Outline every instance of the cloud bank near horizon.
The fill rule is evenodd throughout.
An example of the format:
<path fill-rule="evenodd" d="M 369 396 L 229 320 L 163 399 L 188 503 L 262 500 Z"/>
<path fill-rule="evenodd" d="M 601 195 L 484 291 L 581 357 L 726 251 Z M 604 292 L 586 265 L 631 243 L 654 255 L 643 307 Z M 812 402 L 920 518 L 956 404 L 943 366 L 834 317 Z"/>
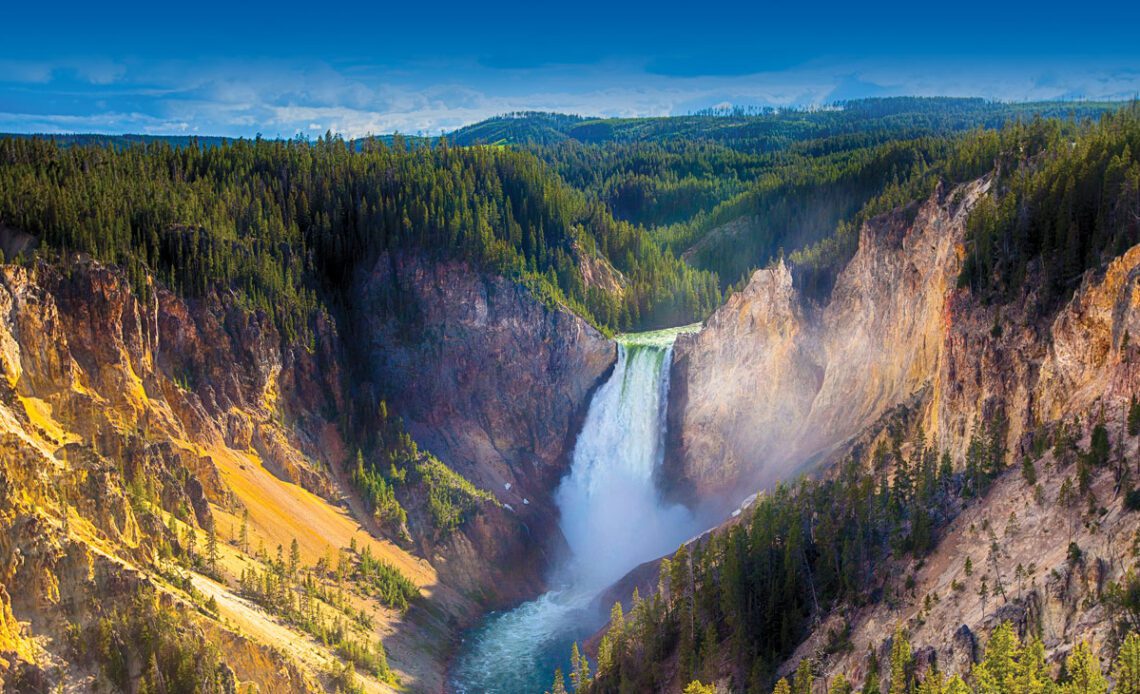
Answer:
<path fill-rule="evenodd" d="M 101 59 L 39 61 L 0 59 L 0 131 L 28 133 L 179 134 L 238 136 L 316 136 L 330 130 L 348 137 L 387 133 L 436 134 L 507 112 L 535 110 L 610 117 L 679 115 L 718 105 L 790 107 L 818 106 L 855 98 L 879 96 L 966 96 L 1008 101 L 1135 98 L 1140 91 L 1140 69 L 1125 60 L 1014 61 L 822 59 L 783 69 L 745 74 L 694 76 L 661 73 L 649 62 L 605 61 L 594 64 L 496 67 L 477 62 L 423 63 L 395 68 L 311 60 L 138 61 Z"/>

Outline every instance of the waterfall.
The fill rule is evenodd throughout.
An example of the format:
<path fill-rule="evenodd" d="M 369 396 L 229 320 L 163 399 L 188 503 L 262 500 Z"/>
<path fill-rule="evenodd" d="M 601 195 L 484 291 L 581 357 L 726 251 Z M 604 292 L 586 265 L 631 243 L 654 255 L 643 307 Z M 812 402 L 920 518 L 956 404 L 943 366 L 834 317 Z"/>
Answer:
<path fill-rule="evenodd" d="M 662 460 L 673 334 L 666 339 L 619 342 L 619 359 L 612 376 L 596 393 L 575 447 L 571 471 L 557 491 L 556 500 L 562 514 L 561 527 L 572 553 L 566 566 L 567 580 L 581 588 L 602 590 L 637 565 L 676 549 L 678 541 L 677 527 L 687 527 L 690 516 L 683 506 L 662 506 L 653 477 Z"/>
<path fill-rule="evenodd" d="M 480 628 L 469 634 L 457 661 L 451 685 L 458 692 L 541 692 L 549 686 L 554 667 L 566 667 L 570 644 L 591 634 L 604 623 L 609 605 L 596 605 L 599 593 L 639 564 L 671 552 L 697 530 L 695 518 L 684 507 L 663 502 L 656 489 L 655 474 L 662 461 L 673 341 L 684 328 L 622 336 L 618 341 L 618 360 L 610 377 L 595 393 L 574 449 L 570 473 L 563 480 L 554 497 L 561 513 L 561 528 L 571 552 L 557 568 L 552 581 L 558 588 L 509 612 L 491 615 Z"/>

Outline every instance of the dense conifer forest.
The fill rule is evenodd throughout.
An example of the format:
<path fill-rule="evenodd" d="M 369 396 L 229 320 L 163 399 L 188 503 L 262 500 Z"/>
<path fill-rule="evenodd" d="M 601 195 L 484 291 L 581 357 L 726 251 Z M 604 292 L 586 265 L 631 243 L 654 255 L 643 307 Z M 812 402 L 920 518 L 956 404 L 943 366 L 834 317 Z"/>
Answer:
<path fill-rule="evenodd" d="M 693 270 L 655 243 L 644 229 L 614 219 L 599 202 L 591 201 L 563 183 L 529 153 L 494 147 L 408 147 L 370 140 L 357 152 L 350 143 L 332 135 L 318 141 L 239 141 L 211 147 L 153 142 L 140 147 L 64 146 L 45 140 L 9 139 L 0 143 L 0 217 L 6 225 L 40 237 L 48 248 L 83 252 L 126 268 L 139 287 L 147 271 L 178 291 L 196 296 L 219 284 L 239 293 L 249 305 L 269 311 L 288 338 L 302 334 L 318 305 L 335 305 L 357 266 L 386 249 L 412 247 L 443 257 L 458 257 L 525 283 L 544 299 L 564 303 L 605 329 L 629 329 L 692 322 L 707 313 L 720 299 L 714 276 Z M 625 277 L 623 289 L 585 285 L 578 268 L 588 257 L 612 264 Z"/>
<path fill-rule="evenodd" d="M 592 662 L 576 646 L 571 654 L 575 692 L 661 691 L 671 677 L 682 682 L 720 679 L 728 673 L 735 691 L 786 694 L 790 685 L 776 673 L 822 616 L 837 608 L 849 610 L 873 603 L 905 600 L 906 583 L 884 581 L 880 569 L 889 559 L 910 558 L 920 561 L 933 549 L 947 524 L 971 502 L 985 497 L 995 478 L 1019 474 L 1030 488 L 1036 483 L 1035 460 L 1027 457 L 1016 469 L 1007 462 L 1000 424 L 978 430 L 970 443 L 965 469 L 955 472 L 948 456 L 925 447 L 920 429 L 909 456 L 903 454 L 899 428 L 868 453 L 856 451 L 831 474 L 766 491 L 737 521 L 681 547 L 661 562 L 658 588 L 646 598 L 634 591 L 628 614 L 616 602 Z M 1056 679 L 1046 666 L 1040 640 L 1032 638 L 1022 647 L 1008 624 L 997 629 L 968 682 L 957 677 L 945 680 L 933 669 L 916 678 L 914 660 L 902 629 L 889 639 L 891 662 L 881 663 L 870 653 L 870 670 L 861 689 L 864 694 L 930 692 L 1105 692 L 1108 686 L 1086 644 L 1075 649 Z M 1037 458 L 1051 447 L 1058 460 L 1076 461 L 1078 486 L 1067 480 L 1059 495 L 1064 505 L 1075 508 L 1086 501 L 1095 509 L 1087 479 L 1098 471 L 1113 469 L 1122 480 L 1118 494 L 1132 494 L 1126 465 L 1112 466 L 1106 427 L 1100 423 L 1093 428 L 1089 450 L 1081 450 L 1063 426 L 1036 446 Z M 1140 578 L 1130 571 L 1120 585 L 1107 586 L 1104 597 L 1113 625 L 1113 649 L 1119 648 L 1116 691 L 1134 691 L 1140 640 L 1134 632 L 1140 612 Z M 851 651 L 850 633 L 833 629 L 827 635 L 823 656 Z M 811 692 L 812 664 L 805 658 L 797 669 L 791 691 Z M 1095 667 L 1096 686 L 1090 689 L 1076 670 Z M 996 573 L 991 586 L 994 602 L 1006 591 Z M 857 683 L 839 679 L 829 685 L 850 693 Z M 1033 669 L 1020 680 L 1011 674 L 1016 663 Z M 1081 548 L 1070 544 L 1069 563 L 1081 562 Z M 947 596 L 925 595 L 925 609 Z M 979 591 L 988 591 L 984 576 Z"/>

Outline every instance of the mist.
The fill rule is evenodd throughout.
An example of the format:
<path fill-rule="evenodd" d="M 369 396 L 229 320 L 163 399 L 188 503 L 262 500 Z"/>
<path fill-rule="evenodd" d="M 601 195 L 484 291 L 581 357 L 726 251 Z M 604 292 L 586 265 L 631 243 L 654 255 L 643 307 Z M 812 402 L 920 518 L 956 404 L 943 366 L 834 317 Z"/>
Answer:
<path fill-rule="evenodd" d="M 573 453 L 570 473 L 564 478 L 555 495 L 569 552 L 555 564 L 551 591 L 515 609 L 491 616 L 481 628 L 471 634 L 456 664 L 452 686 L 458 693 L 541 691 L 555 667 L 565 666 L 572 642 L 584 640 L 604 624 L 609 606 L 597 604 L 599 594 L 639 564 L 669 554 L 704 528 L 686 507 L 664 501 L 656 488 L 655 473 L 663 460 L 668 391 L 673 342 L 681 328 L 626 336 L 619 339 L 619 357 L 610 378 L 595 392 Z"/>
<path fill-rule="evenodd" d="M 662 464 L 672 341 L 662 344 L 632 342 L 618 346 L 623 351 L 612 377 L 596 393 L 574 450 L 571 472 L 561 483 L 555 498 L 561 513 L 561 528 L 571 551 L 558 577 L 580 591 L 601 591 L 641 563 L 671 552 L 697 531 L 696 520 L 687 508 L 663 501 L 654 483 L 654 471 Z"/>

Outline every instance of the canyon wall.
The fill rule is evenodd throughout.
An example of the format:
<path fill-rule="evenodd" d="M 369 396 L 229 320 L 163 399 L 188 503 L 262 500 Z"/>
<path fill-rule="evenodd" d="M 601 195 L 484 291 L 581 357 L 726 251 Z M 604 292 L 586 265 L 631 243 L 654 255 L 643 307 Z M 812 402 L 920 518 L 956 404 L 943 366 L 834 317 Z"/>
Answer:
<path fill-rule="evenodd" d="M 329 577 L 339 554 L 366 552 L 403 572 L 424 596 L 405 614 L 353 592 L 352 605 L 367 627 L 360 638 L 383 636 L 390 664 L 406 687 L 439 692 L 451 638 L 490 608 L 508 604 L 541 589 L 546 565 L 544 549 L 557 520 L 550 515 L 549 493 L 561 475 L 589 394 L 614 360 L 613 344 L 566 310 L 550 308 L 510 281 L 478 275 L 469 265 L 385 257 L 363 284 L 353 311 L 369 329 L 363 352 L 375 381 L 359 384 L 339 325 L 322 313 L 298 340 L 284 340 L 266 313 L 244 308 L 223 292 L 186 300 L 149 282 L 140 294 L 119 271 L 82 258 L 0 267 L 0 442 L 5 460 L 0 475 L 0 679 L 38 687 L 48 673 L 32 663 L 58 662 L 65 680 L 87 687 L 99 677 L 90 665 L 69 661 L 68 628 L 96 623 L 111 608 L 145 591 L 188 619 L 187 633 L 229 644 L 234 683 L 254 683 L 264 691 L 303 691 L 321 687 L 337 655 L 245 599 L 239 578 L 248 571 L 272 569 L 272 551 L 297 541 L 301 565 Z M 418 528 L 415 547 L 379 529 L 346 476 L 346 465 L 356 453 L 343 424 L 376 416 L 361 394 L 384 392 L 395 412 L 407 415 L 410 433 L 479 486 L 494 490 L 501 503 L 483 503 L 458 531 L 439 537 Z M 184 555 L 193 534 L 199 554 L 209 528 L 218 535 L 219 573 L 194 566 L 172 582 L 169 552 Z M 364 677 L 367 691 L 388 691 L 384 682 Z M 383 292 L 402 291 L 397 314 Z M 216 614 L 196 602 L 210 597 Z"/>
<path fill-rule="evenodd" d="M 961 463 L 971 437 L 995 427 L 1013 456 L 1022 453 L 1034 429 L 1104 404 L 1119 409 L 1133 393 L 1135 374 L 1130 336 L 1136 333 L 1136 268 L 1140 250 L 1133 249 L 1111 263 L 1103 276 L 1090 273 L 1067 304 L 1043 315 L 1036 301 L 1037 276 L 1028 277 L 1020 294 L 1004 304 L 987 303 L 956 282 L 962 260 L 966 218 L 975 201 L 989 189 L 987 178 L 950 191 L 940 191 L 916 207 L 877 217 L 861 227 L 857 252 L 837 277 L 832 293 L 821 306 L 801 296 L 793 281 L 793 272 L 782 262 L 756 272 L 749 283 L 710 317 L 700 333 L 680 337 L 675 353 L 665 480 L 673 493 L 690 501 L 714 499 L 730 506 L 760 488 L 805 471 L 843 451 L 857 435 L 897 405 L 919 406 L 928 443 Z"/>
<path fill-rule="evenodd" d="M 732 504 L 763 486 L 798 473 L 828 455 L 893 406 L 912 399 L 928 386 L 940 366 L 946 306 L 958 273 L 965 220 L 972 203 L 988 188 L 981 180 L 951 196 L 940 193 L 916 206 L 879 217 L 861 227 L 857 253 L 837 278 L 830 298 L 822 307 L 804 299 L 794 285 L 792 272 L 782 261 L 755 272 L 746 288 L 732 295 L 697 334 L 680 336 L 675 350 L 665 477 L 675 492 L 690 500 L 716 498 Z"/>
<path fill-rule="evenodd" d="M 372 375 L 406 421 L 413 436 L 447 464 L 479 486 L 490 491 L 535 531 L 530 551 L 543 552 L 545 538 L 556 532 L 558 518 L 551 495 L 570 464 L 569 458 L 592 392 L 616 361 L 616 346 L 583 320 L 564 308 L 543 305 L 525 288 L 503 278 L 477 273 L 468 263 L 456 261 L 430 262 L 420 254 L 384 253 L 357 284 L 355 310 L 361 321 Z M 534 558 L 511 562 L 516 566 L 544 566 Z"/>
<path fill-rule="evenodd" d="M 828 678 L 844 673 L 857 687 L 868 673 L 868 651 L 889 663 L 892 634 L 901 627 L 915 649 L 917 671 L 968 674 L 991 630 L 1007 620 L 1022 638 L 1041 636 L 1049 662 L 1056 665 L 1082 640 L 1111 655 L 1121 611 L 1113 592 L 1131 568 L 1140 519 L 1127 499 L 1140 440 L 1128 431 L 1129 402 L 1140 388 L 1135 337 L 1140 327 L 1140 245 L 1129 249 L 1099 270 L 1085 272 L 1073 294 L 1059 304 L 1043 305 L 1037 296 L 1043 280 L 1034 264 L 1013 296 L 984 298 L 956 282 L 965 252 L 965 221 L 972 206 L 990 185 L 985 178 L 953 190 L 939 191 L 918 206 L 877 217 L 861 227 L 857 251 L 822 306 L 799 294 L 794 269 L 780 263 L 759 271 L 710 318 L 699 335 L 683 336 L 676 346 L 665 481 L 672 493 L 689 501 L 733 508 L 743 497 L 802 472 L 839 474 L 830 464 L 853 450 L 862 464 L 872 466 L 876 446 L 898 444 L 902 456 L 914 460 L 917 442 L 950 455 L 954 469 L 964 468 L 973 439 L 1004 454 L 991 487 L 980 496 L 965 498 L 937 534 L 935 549 L 919 558 L 896 548 L 876 566 L 864 600 L 823 607 L 806 638 L 776 673 L 790 678 L 800 662 L 809 658 L 817 675 L 815 691 L 825 691 Z M 1096 426 L 1104 424 L 1111 450 L 1107 464 L 1085 463 Z M 655 585 L 655 567 L 642 567 L 623 584 Z M 889 482 L 893 470 L 876 468 Z"/>
<path fill-rule="evenodd" d="M 0 623 L 18 622 L 16 648 L 5 645 L 8 682 L 17 688 L 46 686 L 45 671 L 32 663 L 60 665 L 63 678 L 82 688 L 98 680 L 92 665 L 70 659 L 70 630 L 87 628 L 144 593 L 158 596 L 170 610 L 185 615 L 187 634 L 223 633 L 246 658 L 233 661 L 229 679 L 279 691 L 305 691 L 317 685 L 313 670 L 301 670 L 271 649 L 283 645 L 268 632 L 242 635 L 197 613 L 192 598 L 163 578 L 162 554 L 213 527 L 220 536 L 222 562 L 238 561 L 239 550 L 228 547 L 239 514 L 247 514 L 250 535 L 264 545 L 300 540 L 303 556 L 310 562 L 360 530 L 337 506 L 335 483 L 323 471 L 336 462 L 343 446 L 335 429 L 322 414 L 337 406 L 335 333 L 327 323 L 316 326 L 315 348 L 285 347 L 266 315 L 244 310 L 215 295 L 190 303 L 150 284 L 141 300 L 119 272 L 85 259 L 74 258 L 64 263 L 0 266 L 0 444 L 3 448 L 4 499 L 0 500 L 0 583 L 4 584 Z M 420 569 L 419 581 L 430 584 L 429 568 L 393 546 L 376 541 L 378 554 Z M 230 587 L 218 607 L 219 618 L 234 618 L 242 603 Z M 328 524 L 324 536 L 280 519 L 288 517 Z"/>

